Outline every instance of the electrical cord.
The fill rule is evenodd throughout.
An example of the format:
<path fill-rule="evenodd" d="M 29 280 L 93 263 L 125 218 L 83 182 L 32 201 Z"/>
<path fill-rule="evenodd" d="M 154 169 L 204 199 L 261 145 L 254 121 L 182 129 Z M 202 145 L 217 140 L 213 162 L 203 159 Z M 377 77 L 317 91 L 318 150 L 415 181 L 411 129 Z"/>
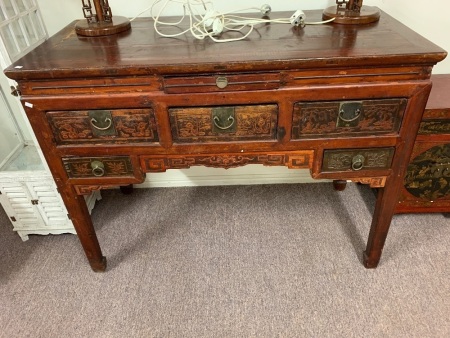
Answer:
<path fill-rule="evenodd" d="M 270 6 L 265 4 L 259 8 L 252 7 L 221 13 L 214 9 L 212 1 L 202 0 L 154 0 L 151 6 L 146 9 L 130 20 L 131 22 L 149 10 L 154 23 L 155 32 L 162 37 L 178 37 L 183 35 L 189 33 L 195 38 L 201 40 L 208 38 L 215 42 L 220 42 L 220 43 L 237 41 L 245 39 L 253 32 L 255 25 L 271 23 L 286 24 L 303 27 L 306 25 L 317 25 L 332 22 L 334 18 L 325 21 L 311 22 L 305 21 L 305 15 L 301 10 L 297 10 L 290 18 L 285 18 L 271 19 L 266 16 L 271 12 Z M 178 22 L 169 22 L 161 20 L 164 12 L 170 4 L 180 4 L 183 9 L 183 14 Z M 186 17 L 189 19 L 189 28 L 179 32 L 170 34 L 164 33 L 159 29 L 165 26 L 168 27 L 174 27 L 180 25 Z M 250 10 L 257 10 L 264 16 L 261 18 L 255 18 L 238 15 L 236 13 L 249 11 Z M 243 32 L 242 36 L 234 38 L 219 38 L 218 36 L 225 31 Z M 160 3 L 161 6 L 155 15 L 154 7 Z M 247 28 L 246 33 L 242 31 Z"/>

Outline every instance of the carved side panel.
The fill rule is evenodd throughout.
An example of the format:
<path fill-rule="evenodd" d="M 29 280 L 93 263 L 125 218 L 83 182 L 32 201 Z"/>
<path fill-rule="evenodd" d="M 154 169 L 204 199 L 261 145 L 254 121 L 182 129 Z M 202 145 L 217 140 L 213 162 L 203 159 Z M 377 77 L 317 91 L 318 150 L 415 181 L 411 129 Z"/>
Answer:
<path fill-rule="evenodd" d="M 292 139 L 323 137 L 324 133 L 330 136 L 360 136 L 365 134 L 382 133 L 391 133 L 399 130 L 401 119 L 407 103 L 407 99 L 388 99 L 384 100 L 370 100 L 362 101 L 362 106 L 361 115 L 356 126 L 348 127 L 338 127 L 337 124 L 339 113 L 340 101 L 320 102 L 301 102 L 294 105 L 294 110 L 292 132 Z"/>
<path fill-rule="evenodd" d="M 414 158 L 409 165 L 407 171 L 404 181 L 405 189 L 412 195 L 422 200 L 433 201 L 440 199 L 450 199 L 450 144 L 444 144 L 435 146 L 425 151 Z"/>
<path fill-rule="evenodd" d="M 173 108 L 169 109 L 173 140 L 176 142 L 209 142 L 225 140 L 267 140 L 276 138 L 276 132 L 278 109 L 278 105 L 250 105 L 249 106 L 219 107 Z M 227 126 L 231 127 L 221 129 L 214 125 L 213 110 L 222 109 L 232 111 L 229 118 L 225 117 L 219 122 L 215 121 L 220 127 Z"/>
<path fill-rule="evenodd" d="M 418 134 L 428 135 L 433 134 L 450 134 L 450 120 L 426 120 L 421 122 L 420 127 Z"/>
<path fill-rule="evenodd" d="M 145 172 L 163 172 L 169 169 L 185 169 L 194 166 L 201 166 L 221 168 L 225 169 L 242 166 L 249 164 L 262 164 L 268 166 L 286 166 L 293 169 L 311 168 L 314 156 L 314 151 L 301 151 L 289 153 L 258 153 L 215 155 L 195 155 L 181 156 L 177 155 L 167 156 L 141 156 L 141 166 Z"/>
<path fill-rule="evenodd" d="M 104 143 L 152 142 L 157 142 L 158 138 L 154 114 L 151 109 L 131 109 L 127 110 L 111 110 L 112 122 L 109 124 L 112 131 L 109 135 L 98 135 L 98 130 L 94 129 L 96 124 L 91 122 L 91 118 L 88 111 L 47 112 L 47 116 L 55 137 L 57 144 L 95 143 L 99 142 Z"/>
<path fill-rule="evenodd" d="M 351 181 L 357 183 L 366 184 L 370 186 L 372 188 L 381 188 L 385 186 L 386 181 L 386 177 L 370 177 L 368 178 L 352 178 Z"/>

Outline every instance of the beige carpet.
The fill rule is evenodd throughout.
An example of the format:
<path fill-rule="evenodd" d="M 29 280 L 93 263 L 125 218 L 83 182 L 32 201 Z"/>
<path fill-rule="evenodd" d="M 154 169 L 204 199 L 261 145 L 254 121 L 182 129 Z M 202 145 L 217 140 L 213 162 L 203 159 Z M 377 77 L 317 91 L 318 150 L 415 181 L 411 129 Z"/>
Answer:
<path fill-rule="evenodd" d="M 441 214 L 395 216 L 380 265 L 377 270 L 366 270 L 360 262 L 368 231 L 375 198 L 371 190 L 364 186 L 351 185 L 343 192 L 335 192 L 329 184 L 240 186 L 136 190 L 133 195 L 126 196 L 117 191 L 103 191 L 103 199 L 94 209 L 93 218 L 104 253 L 108 258 L 109 266 L 106 273 L 92 273 L 75 235 L 33 236 L 23 244 L 1 209 L 0 214 L 0 337 L 325 337 L 450 337 L 450 219 Z"/>

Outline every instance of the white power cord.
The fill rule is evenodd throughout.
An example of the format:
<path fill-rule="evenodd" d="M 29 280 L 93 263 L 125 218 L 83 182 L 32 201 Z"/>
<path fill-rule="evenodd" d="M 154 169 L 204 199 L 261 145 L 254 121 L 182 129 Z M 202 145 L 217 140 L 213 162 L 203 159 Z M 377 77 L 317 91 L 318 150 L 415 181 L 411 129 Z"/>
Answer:
<path fill-rule="evenodd" d="M 177 37 L 189 32 L 197 39 L 201 40 L 208 38 L 216 42 L 230 42 L 242 40 L 248 37 L 253 31 L 255 25 L 270 23 L 289 24 L 295 26 L 316 25 L 331 22 L 334 18 L 325 21 L 313 22 L 306 22 L 304 11 L 298 10 L 289 18 L 270 19 L 266 16 L 271 13 L 271 7 L 265 4 L 259 8 L 253 7 L 222 13 L 219 12 L 214 9 L 212 1 L 198 0 L 154 0 L 153 4 L 130 20 L 132 21 L 149 10 L 154 21 L 154 29 L 161 37 Z M 175 22 L 162 21 L 161 18 L 168 5 L 173 3 L 180 4 L 183 8 L 183 15 L 179 21 Z M 169 34 L 161 32 L 160 27 L 168 26 L 177 27 L 187 16 L 189 20 L 189 28 L 177 33 Z M 226 39 L 217 38 L 223 31 L 233 31 L 242 32 L 246 27 L 248 31 L 239 37 Z M 257 10 L 264 16 L 260 18 L 245 17 L 240 15 L 236 15 L 236 13 L 249 11 L 250 10 Z M 154 12 L 154 7 L 161 2 L 161 7 L 155 16 Z"/>

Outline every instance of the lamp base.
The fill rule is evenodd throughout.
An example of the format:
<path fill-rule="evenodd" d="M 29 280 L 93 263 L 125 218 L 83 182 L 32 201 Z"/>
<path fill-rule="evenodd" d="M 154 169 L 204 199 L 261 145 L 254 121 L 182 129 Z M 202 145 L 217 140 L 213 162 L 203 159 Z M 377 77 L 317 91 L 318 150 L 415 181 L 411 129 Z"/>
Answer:
<path fill-rule="evenodd" d="M 347 9 L 340 9 L 336 6 L 332 6 L 327 8 L 323 12 L 323 20 L 328 20 L 334 18 L 336 19 L 332 23 L 345 24 L 366 24 L 375 22 L 379 20 L 380 16 L 380 11 L 376 7 L 362 6 L 360 12 L 345 10 Z"/>
<path fill-rule="evenodd" d="M 116 34 L 127 30 L 131 28 L 131 23 L 127 18 L 119 16 L 115 16 L 112 18 L 112 22 L 102 22 L 88 23 L 87 20 L 82 20 L 77 23 L 75 27 L 75 30 L 78 35 L 95 37 L 93 36 L 102 36 Z"/>

